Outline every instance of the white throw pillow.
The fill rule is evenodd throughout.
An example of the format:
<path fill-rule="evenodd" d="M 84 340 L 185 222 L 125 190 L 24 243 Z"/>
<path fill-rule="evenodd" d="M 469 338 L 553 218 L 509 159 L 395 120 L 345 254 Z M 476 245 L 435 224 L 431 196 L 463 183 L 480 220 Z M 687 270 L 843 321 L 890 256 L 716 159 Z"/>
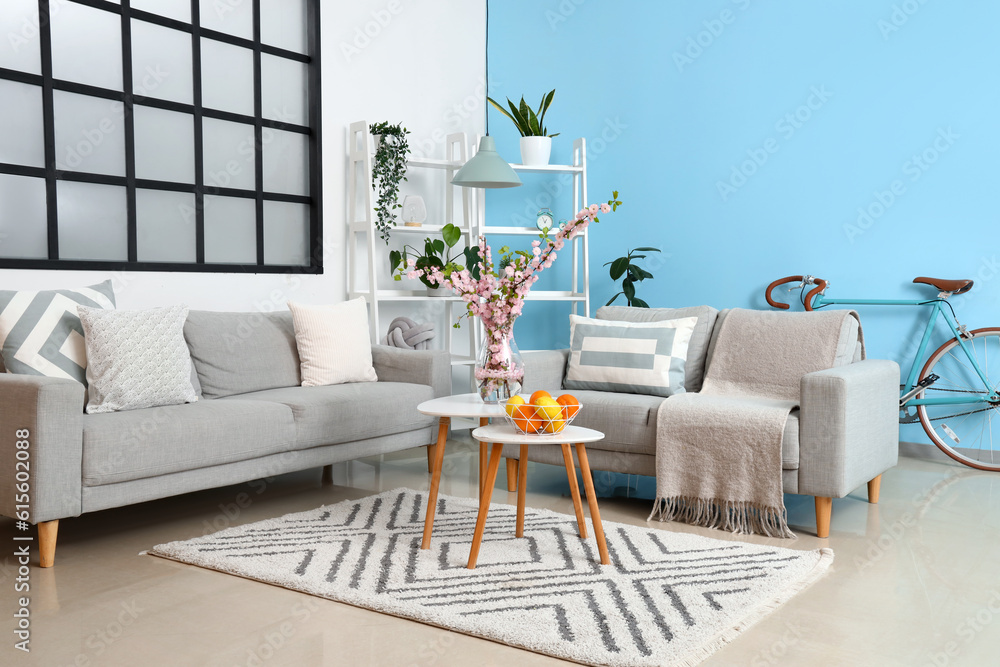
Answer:
<path fill-rule="evenodd" d="M 84 333 L 88 362 L 86 373 L 89 386 L 89 398 L 86 408 L 88 414 L 102 413 L 195 402 L 198 398 L 192 383 L 192 361 L 183 333 L 188 308 L 180 306 L 134 311 L 104 310 L 80 306 L 78 310 Z"/>
<path fill-rule="evenodd" d="M 373 366 L 367 308 L 364 298 L 359 298 L 334 305 L 316 306 L 288 302 L 292 314 L 296 343 L 300 359 L 302 386 L 317 386 L 339 384 L 351 382 L 372 382 L 378 379 Z"/>
<path fill-rule="evenodd" d="M 571 348 L 564 388 L 656 395 L 665 397 L 684 392 L 684 379 L 687 350 L 698 317 L 691 317 L 642 323 L 591 319 L 571 314 Z"/>

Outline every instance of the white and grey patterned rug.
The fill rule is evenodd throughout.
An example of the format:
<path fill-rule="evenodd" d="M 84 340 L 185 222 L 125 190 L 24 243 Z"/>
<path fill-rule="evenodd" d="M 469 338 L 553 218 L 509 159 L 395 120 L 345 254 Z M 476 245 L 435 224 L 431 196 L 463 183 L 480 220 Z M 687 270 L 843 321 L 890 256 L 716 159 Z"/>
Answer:
<path fill-rule="evenodd" d="M 529 650 L 592 665 L 695 665 L 821 576 L 834 559 L 831 549 L 804 551 L 724 541 L 692 535 L 604 522 L 612 564 L 601 567 L 591 525 L 586 542 L 578 537 L 575 516 L 527 508 L 524 539 L 514 538 L 516 507 L 492 504 L 476 570 L 465 569 L 479 504 L 473 499 L 440 496 L 431 550 L 420 551 L 426 495 L 409 489 L 399 489 L 362 499 L 228 529 L 212 535 L 155 546 L 149 553 L 493 640 Z"/>

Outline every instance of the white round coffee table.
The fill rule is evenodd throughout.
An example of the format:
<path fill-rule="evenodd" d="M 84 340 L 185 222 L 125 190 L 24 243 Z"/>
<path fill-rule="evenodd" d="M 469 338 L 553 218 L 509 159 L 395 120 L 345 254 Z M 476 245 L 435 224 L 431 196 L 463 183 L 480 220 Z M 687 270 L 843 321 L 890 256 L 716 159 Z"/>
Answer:
<path fill-rule="evenodd" d="M 604 434 L 596 430 L 570 425 L 557 434 L 522 434 L 507 422 L 476 428 L 472 433 L 473 438 L 483 443 L 493 443 L 484 485 L 480 498 L 480 506 L 467 568 L 475 569 L 481 544 L 493 489 L 504 444 L 520 444 L 517 487 L 518 493 L 516 537 L 523 537 L 528 446 L 561 446 L 581 539 L 587 539 L 586 526 L 570 445 L 575 445 L 602 564 L 609 564 L 610 560 L 585 447 L 585 443 L 598 441 L 604 439 Z"/>
<path fill-rule="evenodd" d="M 431 476 L 431 482 L 425 518 L 425 525 L 421 548 L 429 550 L 439 488 L 443 457 L 452 418 L 467 418 L 478 419 L 481 427 L 486 426 L 491 418 L 502 418 L 505 409 L 499 404 L 486 404 L 476 392 L 437 398 L 421 403 L 416 407 L 422 414 L 439 417 L 438 439 L 433 446 L 428 446 L 428 465 Z M 482 495 L 486 473 L 486 456 L 487 444 L 480 441 L 479 484 L 480 497 Z"/>

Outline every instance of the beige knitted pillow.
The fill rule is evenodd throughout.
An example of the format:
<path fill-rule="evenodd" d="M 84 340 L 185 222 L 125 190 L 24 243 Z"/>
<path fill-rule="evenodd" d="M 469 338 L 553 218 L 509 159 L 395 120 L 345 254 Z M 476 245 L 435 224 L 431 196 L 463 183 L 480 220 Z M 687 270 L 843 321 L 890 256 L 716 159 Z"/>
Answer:
<path fill-rule="evenodd" d="M 334 305 L 316 306 L 288 302 L 292 315 L 296 344 L 300 360 L 302 386 L 317 386 L 356 382 L 370 382 L 378 380 L 372 361 L 370 334 L 366 302 L 362 297 Z"/>

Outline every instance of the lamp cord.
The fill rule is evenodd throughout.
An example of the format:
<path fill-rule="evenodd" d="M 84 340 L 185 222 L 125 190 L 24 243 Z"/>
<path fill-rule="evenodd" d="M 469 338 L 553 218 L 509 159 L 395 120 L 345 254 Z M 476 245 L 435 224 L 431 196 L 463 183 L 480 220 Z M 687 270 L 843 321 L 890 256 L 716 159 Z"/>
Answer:
<path fill-rule="evenodd" d="M 485 43 L 486 47 L 485 52 L 485 75 L 486 79 L 485 84 L 487 102 L 485 102 L 485 123 L 486 135 L 489 135 L 488 127 L 489 123 L 489 88 L 488 71 L 489 49 L 489 0 L 486 0 L 486 28 Z"/>

